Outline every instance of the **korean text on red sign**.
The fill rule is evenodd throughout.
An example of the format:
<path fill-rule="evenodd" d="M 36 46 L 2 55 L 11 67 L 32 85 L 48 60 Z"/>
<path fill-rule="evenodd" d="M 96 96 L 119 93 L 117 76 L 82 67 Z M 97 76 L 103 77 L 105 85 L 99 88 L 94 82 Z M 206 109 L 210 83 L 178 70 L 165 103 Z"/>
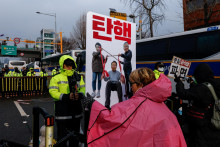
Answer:
<path fill-rule="evenodd" d="M 93 15 L 92 26 L 93 33 L 93 37 L 94 39 L 98 39 L 108 41 L 112 41 L 113 37 L 116 40 L 127 41 L 129 45 L 130 43 L 131 45 L 131 25 L 130 23 L 118 20 L 115 20 L 115 21 L 111 18 L 106 18 L 101 16 L 95 15 Z"/>

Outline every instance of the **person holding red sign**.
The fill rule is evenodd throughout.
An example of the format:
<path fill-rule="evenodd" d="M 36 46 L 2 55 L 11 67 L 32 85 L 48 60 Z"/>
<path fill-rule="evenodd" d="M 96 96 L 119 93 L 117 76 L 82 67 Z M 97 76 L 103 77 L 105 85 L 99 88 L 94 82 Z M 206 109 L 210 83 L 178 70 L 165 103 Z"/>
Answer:
<path fill-rule="evenodd" d="M 111 91 L 117 91 L 119 102 L 122 102 L 122 88 L 120 80 L 121 78 L 121 73 L 115 69 L 117 69 L 117 62 L 115 61 L 114 60 L 111 64 L 111 66 L 112 70 L 108 72 L 109 76 L 110 77 L 104 77 L 104 79 L 107 83 L 106 85 L 105 96 L 106 100 L 105 103 L 105 107 L 109 109 L 111 109 L 110 107 L 110 103 Z"/>
<path fill-rule="evenodd" d="M 191 84 L 189 89 L 185 89 L 184 85 L 181 79 L 175 75 L 176 88 L 177 94 L 181 99 L 190 101 L 190 104 L 186 111 L 186 122 L 188 125 L 188 131 L 184 133 L 187 141 L 187 145 L 190 147 L 215 147 L 220 146 L 220 129 L 215 126 L 215 123 L 213 123 L 213 120 L 219 123 L 219 119 L 213 119 L 214 113 L 214 109 L 216 107 L 215 95 L 219 102 L 220 94 L 220 84 L 218 80 L 214 78 L 214 74 L 210 66 L 206 63 L 200 63 L 195 69 L 193 75 L 193 81 L 191 80 L 189 81 Z M 212 90 L 209 89 L 209 86 L 212 86 Z M 218 109 L 218 114 L 220 111 Z"/>
<path fill-rule="evenodd" d="M 130 49 L 129 51 L 129 46 L 128 42 L 125 42 L 124 45 L 124 49 L 125 53 L 123 54 L 118 54 L 118 56 L 122 56 L 120 57 L 124 58 L 124 62 L 120 62 L 125 65 L 123 67 L 123 68 L 125 76 L 126 82 L 126 96 L 124 97 L 131 97 L 130 94 L 131 96 L 129 85 L 130 81 L 129 83 L 129 77 L 132 70 L 131 60 L 132 58 L 132 53 Z"/>
<path fill-rule="evenodd" d="M 102 77 L 103 69 L 102 60 L 105 61 L 105 57 L 102 55 L 100 53 L 101 48 L 102 50 L 101 44 L 98 42 L 95 44 L 96 52 L 93 52 L 92 65 L 92 70 L 93 74 L 92 83 L 93 93 L 91 95 L 94 99 L 95 95 L 98 99 L 100 97 L 101 81 L 101 75 Z M 98 76 L 98 91 L 96 95 L 96 82 Z M 102 58 L 100 57 L 102 56 Z"/>

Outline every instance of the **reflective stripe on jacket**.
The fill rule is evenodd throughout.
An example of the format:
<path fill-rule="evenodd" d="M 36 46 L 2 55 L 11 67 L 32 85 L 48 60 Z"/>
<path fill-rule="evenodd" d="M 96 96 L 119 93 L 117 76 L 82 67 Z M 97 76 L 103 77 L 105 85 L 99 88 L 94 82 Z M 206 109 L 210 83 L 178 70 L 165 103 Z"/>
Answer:
<path fill-rule="evenodd" d="M 66 76 L 62 74 L 59 74 L 57 75 L 51 78 L 53 79 L 50 80 L 49 91 L 50 95 L 54 98 L 52 99 L 58 100 L 62 100 L 63 93 L 64 94 L 68 94 L 70 93 L 68 80 L 67 76 Z"/>

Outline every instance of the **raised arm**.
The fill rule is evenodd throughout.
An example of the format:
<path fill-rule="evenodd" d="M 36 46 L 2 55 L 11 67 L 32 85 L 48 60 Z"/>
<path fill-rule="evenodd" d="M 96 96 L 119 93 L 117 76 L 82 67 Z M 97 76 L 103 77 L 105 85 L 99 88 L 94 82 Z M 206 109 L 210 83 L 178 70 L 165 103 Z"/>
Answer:
<path fill-rule="evenodd" d="M 125 58 L 126 60 L 131 61 L 132 56 L 132 52 L 130 51 L 128 51 L 128 54 L 121 54 L 121 57 Z"/>

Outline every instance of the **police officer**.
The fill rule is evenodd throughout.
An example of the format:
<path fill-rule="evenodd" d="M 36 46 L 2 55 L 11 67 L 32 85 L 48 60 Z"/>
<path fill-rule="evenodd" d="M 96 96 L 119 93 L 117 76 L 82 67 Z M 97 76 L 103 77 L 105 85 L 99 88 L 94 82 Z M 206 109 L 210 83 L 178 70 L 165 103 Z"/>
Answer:
<path fill-rule="evenodd" d="M 164 73 L 164 67 L 165 67 L 163 63 L 161 62 L 157 62 L 155 65 L 154 71 L 153 71 L 155 74 L 155 78 L 158 79 L 161 73 Z"/>
<path fill-rule="evenodd" d="M 15 77 L 22 77 L 22 72 L 17 69 L 19 68 L 15 67 L 13 73 L 12 71 L 12 76 Z"/>
<path fill-rule="evenodd" d="M 7 77 L 3 80 L 5 80 L 4 84 L 5 82 L 5 89 L 7 89 L 6 92 L 7 90 L 6 94 L 7 96 L 7 94 L 12 95 L 11 88 L 12 87 L 11 78 L 8 77 L 12 77 L 12 72 L 9 70 L 8 66 L 5 66 L 5 70 L 4 77 Z"/>
<path fill-rule="evenodd" d="M 43 77 L 43 87 L 40 88 L 43 88 L 43 92 L 44 94 L 47 90 L 47 78 L 48 74 L 43 66 L 41 69 L 40 75 L 42 79 Z"/>
<path fill-rule="evenodd" d="M 45 69 L 44 66 L 41 70 L 40 75 L 42 77 L 48 76 L 48 74 Z"/>
<path fill-rule="evenodd" d="M 55 67 L 52 71 L 52 76 L 54 76 L 59 73 L 58 67 Z"/>
<path fill-rule="evenodd" d="M 19 71 L 18 67 L 15 67 L 13 72 L 12 73 L 12 77 L 17 77 L 17 78 L 12 78 L 13 82 L 14 80 L 15 88 L 14 86 L 15 90 L 14 88 L 14 94 L 19 95 L 17 94 L 21 94 L 20 91 L 20 83 L 19 85 L 20 81 L 20 78 L 18 78 L 19 77 L 22 77 L 22 73 L 23 72 Z"/>
<path fill-rule="evenodd" d="M 4 88 L 5 88 L 4 84 L 5 85 L 4 81 L 4 77 L 3 79 L 5 72 L 5 68 L 2 68 L 2 69 L 0 73 L 0 92 L 2 93 L 2 97 L 6 96 L 5 95 L 4 92 L 5 94 Z"/>
<path fill-rule="evenodd" d="M 11 77 L 12 75 L 12 73 L 9 69 L 7 65 L 5 68 L 4 78 L 5 77 Z"/>
<path fill-rule="evenodd" d="M 49 91 L 50 95 L 54 98 L 55 102 L 55 117 L 57 125 L 57 134 L 58 140 L 59 140 L 68 134 L 68 132 L 75 131 L 75 132 L 79 132 L 80 128 L 80 120 L 82 111 L 80 99 L 82 95 L 82 94 L 77 91 L 77 81 L 81 81 L 80 75 L 74 70 L 77 68 L 76 64 L 74 60 L 71 56 L 67 55 L 63 55 L 60 59 L 59 61 L 61 72 L 61 73 L 56 75 L 52 78 L 50 82 Z M 78 141 L 71 138 L 69 141 L 69 146 L 78 146 Z M 66 144 L 62 144 L 62 146 L 66 146 Z"/>
<path fill-rule="evenodd" d="M 28 68 L 24 67 L 22 69 L 22 74 L 23 76 L 27 76 Z"/>
<path fill-rule="evenodd" d="M 33 68 L 30 68 L 30 71 L 26 73 L 28 74 L 26 76 L 32 77 L 30 76 L 35 76 L 35 73 Z"/>
<path fill-rule="evenodd" d="M 0 73 L 0 77 L 4 77 L 5 72 L 5 68 L 2 68 L 1 72 Z"/>

